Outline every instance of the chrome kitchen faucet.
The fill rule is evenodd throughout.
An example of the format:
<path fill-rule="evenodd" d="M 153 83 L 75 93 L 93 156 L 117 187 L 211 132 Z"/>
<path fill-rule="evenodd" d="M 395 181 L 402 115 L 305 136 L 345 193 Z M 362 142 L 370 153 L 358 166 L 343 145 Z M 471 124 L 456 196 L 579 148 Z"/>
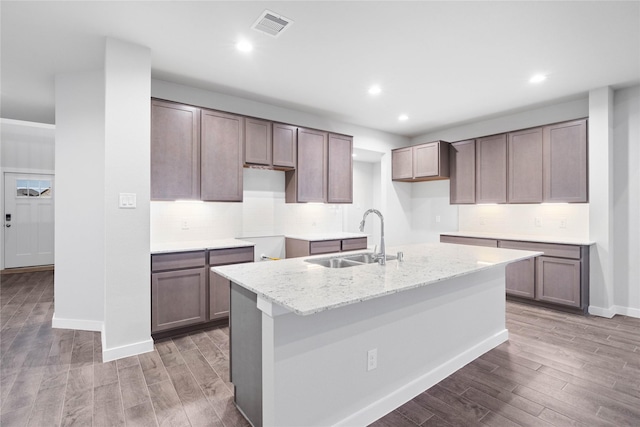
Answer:
<path fill-rule="evenodd" d="M 384 239 L 384 220 L 383 216 L 379 210 L 373 209 L 368 209 L 364 214 L 359 228 L 362 233 L 364 230 L 366 217 L 367 217 L 369 213 L 374 213 L 379 216 L 381 224 L 381 229 L 380 246 L 379 244 L 380 250 L 379 254 L 374 252 L 374 256 L 377 260 L 380 265 L 386 265 L 386 253 Z"/>

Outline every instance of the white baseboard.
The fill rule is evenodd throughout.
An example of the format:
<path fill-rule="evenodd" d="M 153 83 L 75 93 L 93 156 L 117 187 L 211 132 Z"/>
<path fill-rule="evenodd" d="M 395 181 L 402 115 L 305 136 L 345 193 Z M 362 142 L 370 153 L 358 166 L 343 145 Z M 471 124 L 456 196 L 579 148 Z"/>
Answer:
<path fill-rule="evenodd" d="M 52 319 L 52 328 L 61 329 L 69 329 L 89 331 L 102 332 L 103 326 L 103 322 L 101 321 L 90 320 L 80 319 L 66 319 L 57 317 L 55 312 Z"/>
<path fill-rule="evenodd" d="M 102 356 L 103 362 L 107 362 L 127 357 L 149 352 L 154 350 L 154 340 L 150 338 L 147 340 L 118 347 L 108 348 L 104 347 L 104 341 L 103 344 L 103 349 Z"/>
<path fill-rule="evenodd" d="M 622 306 L 617 306 L 615 305 L 608 308 L 604 308 L 595 306 L 589 306 L 588 310 L 590 314 L 607 318 L 611 318 L 616 315 L 623 315 L 638 318 L 640 318 L 640 309 Z"/>
<path fill-rule="evenodd" d="M 336 423 L 335 426 L 367 425 L 380 418 L 396 408 L 409 401 L 419 394 L 446 378 L 450 375 L 495 347 L 508 340 L 508 332 L 506 329 L 472 347 L 463 353 L 406 384 L 395 391 L 359 411 Z"/>

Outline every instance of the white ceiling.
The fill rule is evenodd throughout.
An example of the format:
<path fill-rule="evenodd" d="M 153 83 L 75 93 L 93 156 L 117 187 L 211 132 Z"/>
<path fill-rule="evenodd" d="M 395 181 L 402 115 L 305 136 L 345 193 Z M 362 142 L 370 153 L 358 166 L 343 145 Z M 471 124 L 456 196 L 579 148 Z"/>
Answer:
<path fill-rule="evenodd" d="M 444 2 L 292 1 L 288 2 L 200 1 L 41 2 L 1 1 L 1 117 L 54 124 L 54 77 L 56 73 L 100 68 L 103 62 L 105 35 L 150 47 L 152 54 L 152 77 L 318 114 L 346 122 L 408 136 L 412 136 L 449 125 L 557 101 L 585 96 L 590 89 L 606 86 L 623 87 L 640 82 L 640 1 L 545 2 L 499 1 Z M 249 28 L 266 8 L 293 20 L 294 24 L 276 39 Z M 255 47 L 248 56 L 233 48 L 240 36 L 252 41 Z M 528 84 L 530 75 L 541 72 L 549 75 L 547 82 L 537 85 Z M 382 86 L 383 92 L 374 99 L 366 91 L 374 82 Z M 410 117 L 403 123 L 396 120 L 402 112 Z"/>

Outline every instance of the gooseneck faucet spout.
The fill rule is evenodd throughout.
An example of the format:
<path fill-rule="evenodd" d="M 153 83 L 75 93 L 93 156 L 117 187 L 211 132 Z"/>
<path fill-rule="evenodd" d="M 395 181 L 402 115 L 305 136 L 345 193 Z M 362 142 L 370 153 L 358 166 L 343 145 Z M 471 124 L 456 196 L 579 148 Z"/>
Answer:
<path fill-rule="evenodd" d="M 375 213 L 380 219 L 381 227 L 380 238 L 380 242 L 379 249 L 380 247 L 380 252 L 374 255 L 378 261 L 380 265 L 386 265 L 386 255 L 384 237 L 384 220 L 383 216 L 379 210 L 373 209 L 368 209 L 364 214 L 359 228 L 362 233 L 364 231 L 365 221 L 369 213 Z"/>

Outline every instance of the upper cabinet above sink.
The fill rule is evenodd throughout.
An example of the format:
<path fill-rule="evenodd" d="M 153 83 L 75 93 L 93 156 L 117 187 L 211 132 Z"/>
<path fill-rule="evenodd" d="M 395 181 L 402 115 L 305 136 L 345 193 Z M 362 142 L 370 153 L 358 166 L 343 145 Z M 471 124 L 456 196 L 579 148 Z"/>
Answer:
<path fill-rule="evenodd" d="M 407 147 L 392 150 L 392 180 L 410 182 L 449 179 L 449 144 L 444 141 L 436 141 L 428 143 Z"/>

